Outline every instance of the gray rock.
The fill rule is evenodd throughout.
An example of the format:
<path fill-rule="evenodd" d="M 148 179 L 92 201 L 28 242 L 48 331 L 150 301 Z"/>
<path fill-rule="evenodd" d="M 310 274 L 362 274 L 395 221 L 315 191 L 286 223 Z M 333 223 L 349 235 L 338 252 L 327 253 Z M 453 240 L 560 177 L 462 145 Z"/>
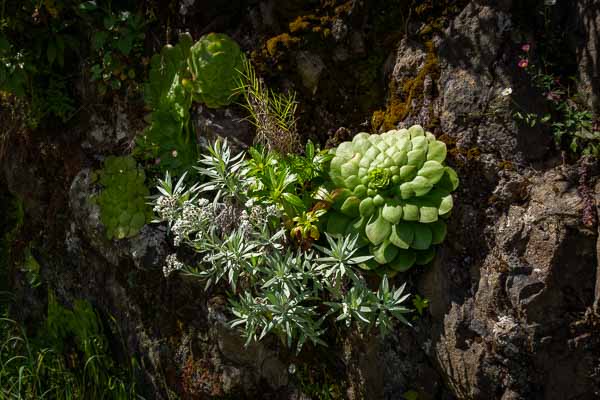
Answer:
<path fill-rule="evenodd" d="M 600 65 L 598 61 L 600 56 L 600 36 L 599 32 L 600 20 L 600 8 L 598 3 L 593 0 L 576 0 L 571 8 L 571 18 L 574 29 L 571 29 L 568 33 L 576 53 L 577 61 L 579 66 L 577 88 L 580 93 L 584 95 L 590 108 L 592 108 L 596 114 L 600 114 Z"/>
<path fill-rule="evenodd" d="M 92 199 L 99 194 L 99 188 L 92 181 L 92 172 L 88 168 L 80 172 L 74 179 L 71 185 L 69 200 L 70 208 L 77 225 L 91 246 L 102 254 L 108 262 L 114 266 L 118 266 L 121 259 L 130 259 L 136 267 L 142 269 L 147 268 L 160 270 L 167 254 L 166 243 L 166 234 L 163 229 L 155 225 L 144 225 L 139 234 L 131 238 L 119 240 L 107 240 L 106 235 L 106 230 L 100 219 L 101 212 L 99 206 Z M 73 247 L 67 241 L 67 248 Z"/>
<path fill-rule="evenodd" d="M 303 84 L 306 89 L 314 95 L 317 91 L 320 78 L 322 73 L 325 68 L 325 64 L 319 56 L 315 54 L 304 51 L 296 53 L 297 71 L 301 78 Z"/>
<path fill-rule="evenodd" d="M 245 119 L 247 115 L 242 115 L 232 107 L 228 107 L 216 109 L 212 109 L 198 104 L 196 111 L 192 117 L 196 130 L 199 143 L 207 144 L 207 141 L 212 141 L 219 137 L 223 139 L 227 139 L 230 146 L 236 152 L 246 149 L 252 142 L 254 133 L 252 125 Z"/>

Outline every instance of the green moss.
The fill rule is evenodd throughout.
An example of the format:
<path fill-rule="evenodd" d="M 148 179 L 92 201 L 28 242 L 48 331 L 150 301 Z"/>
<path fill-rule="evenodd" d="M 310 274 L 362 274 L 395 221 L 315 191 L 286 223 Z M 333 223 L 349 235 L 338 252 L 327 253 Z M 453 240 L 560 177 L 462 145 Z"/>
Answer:
<path fill-rule="evenodd" d="M 379 110 L 374 113 L 372 119 L 372 128 L 374 132 L 382 130 L 387 131 L 395 128 L 397 124 L 409 116 L 414 104 L 418 110 L 423 104 L 423 92 L 425 79 L 428 75 L 435 81 L 439 79 L 439 67 L 438 60 L 433 43 L 429 41 L 424 44 L 428 53 L 424 64 L 415 77 L 401 82 L 392 81 L 390 84 L 390 96 L 385 110 Z M 433 108 L 430 108 L 430 113 L 433 114 Z"/>

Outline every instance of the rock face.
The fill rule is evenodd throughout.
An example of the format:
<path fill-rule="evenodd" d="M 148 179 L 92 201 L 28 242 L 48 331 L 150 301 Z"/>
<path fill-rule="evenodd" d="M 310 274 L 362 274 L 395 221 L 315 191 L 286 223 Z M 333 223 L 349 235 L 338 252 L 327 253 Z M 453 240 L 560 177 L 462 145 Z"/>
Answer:
<path fill-rule="evenodd" d="M 433 354 L 454 390 L 462 398 L 489 398 L 491 393 L 503 398 L 534 398 L 557 399 L 594 397 L 594 369 L 598 366 L 600 342 L 597 332 L 597 316 L 593 315 L 597 269 L 597 232 L 582 225 L 581 217 L 584 205 L 575 187 L 561 171 L 551 170 L 542 175 L 531 179 L 529 183 L 529 199 L 524 203 L 511 205 L 486 232 L 486 237 L 494 237 L 486 254 L 480 258 L 438 260 L 438 266 L 428 271 L 421 282 L 424 291 L 431 292 L 431 307 L 434 331 L 439 335 L 433 342 Z M 472 294 L 459 303 L 439 290 L 440 286 L 452 288 L 452 268 L 462 268 L 470 273 L 470 283 L 467 287 Z M 577 382 L 574 388 L 566 382 Z"/>
<path fill-rule="evenodd" d="M 596 113 L 600 112 L 600 42 L 600 3 L 590 0 L 580 0 L 576 2 L 571 16 L 574 29 L 571 30 L 571 39 L 574 44 L 578 65 L 578 75 L 579 85 L 578 90 L 586 96 L 589 105 L 594 109 Z"/>
<path fill-rule="evenodd" d="M 273 399 L 306 399 L 291 368 L 295 363 L 328 364 L 337 379 L 347 382 L 344 399 L 399 399 L 417 393 L 419 399 L 594 399 L 600 397 L 600 246 L 597 214 L 600 209 L 600 168 L 598 161 L 567 166 L 553 149 L 551 134 L 538 127 L 518 125 L 511 116 L 511 96 L 533 112 L 544 112 L 543 103 L 533 93 L 514 61 L 520 38 L 534 35 L 515 21 L 516 1 L 461 1 L 457 11 L 447 15 L 446 25 L 425 41 L 416 34 L 425 28 L 408 22 L 399 29 L 411 33 L 411 38 L 393 36 L 397 50 L 381 59 L 380 70 L 386 74 L 387 96 L 407 97 L 406 89 L 419 94 L 406 104 L 411 110 L 397 125 L 423 124 L 447 141 L 449 162 L 461 178 L 447 239 L 433 265 L 404 276 L 430 303 L 429 311 L 415 321 L 414 329 L 400 327 L 385 340 L 344 332 L 334 348 L 313 350 L 299 359 L 273 340 L 244 348 L 242 339 L 225 325 L 225 294 L 218 291 L 205 293 L 202 283 L 185 276 L 163 277 L 162 268 L 165 256 L 172 252 L 165 229 L 147 225 L 138 237 L 117 242 L 106 240 L 97 206 L 88 201 L 95 189 L 90 176 L 96 148 L 110 149 L 112 138 L 121 141 L 125 116 L 95 123 L 76 145 L 77 157 L 69 158 L 72 143 L 52 136 L 31 155 L 23 142 L 3 160 L 2 171 L 9 190 L 25 199 L 26 214 L 44 234 L 48 256 L 40 259 L 45 281 L 65 304 L 83 296 L 119 323 L 127 352 L 140 358 L 149 398 L 169 398 L 168 390 L 188 399 L 224 398 Z M 318 96 L 335 85 L 335 64 L 368 54 L 371 25 L 361 2 L 352 2 L 344 25 L 337 19 L 332 33 L 339 46 L 331 51 L 306 47 L 295 52 L 292 82 L 299 82 L 312 101 L 313 114 L 300 116 L 306 126 L 327 121 L 341 96 Z M 577 0 L 571 17 L 578 23 L 572 50 L 578 55 L 582 90 L 598 110 L 598 3 L 592 0 Z M 235 109 L 214 111 L 198 108 L 193 118 L 203 137 L 225 136 L 240 149 L 250 142 L 251 130 Z M 249 33 L 235 24 L 241 43 L 256 44 L 263 33 L 285 24 L 278 15 L 314 2 L 297 1 L 281 6 L 272 1 L 248 2 Z M 184 25 L 194 17 L 212 27 L 228 27 L 229 21 L 243 20 L 241 1 L 231 16 L 212 15 L 199 1 L 185 0 L 178 6 Z M 386 101 L 376 89 L 373 94 L 379 104 L 337 113 L 353 114 L 353 121 L 368 121 L 341 133 L 368 128 L 370 113 Z M 352 92 L 344 89 L 344 105 L 353 104 Z M 61 172 L 53 175 L 45 167 L 58 165 Z M 58 155 L 46 150 L 59 147 Z M 512 95 L 501 94 L 510 87 Z"/>

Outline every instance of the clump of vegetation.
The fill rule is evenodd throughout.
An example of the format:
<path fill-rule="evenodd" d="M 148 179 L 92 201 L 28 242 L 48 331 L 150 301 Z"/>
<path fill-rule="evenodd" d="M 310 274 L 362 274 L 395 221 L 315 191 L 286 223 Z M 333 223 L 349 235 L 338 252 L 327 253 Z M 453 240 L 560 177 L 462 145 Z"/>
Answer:
<path fill-rule="evenodd" d="M 338 235 L 358 234 L 360 247 L 364 247 L 364 253 L 374 255 L 370 261 L 359 264 L 362 268 L 370 270 L 383 268 L 388 273 L 407 271 L 413 264 L 423 265 L 430 262 L 435 254 L 433 245 L 441 243 L 446 236 L 446 223 L 441 219 L 448 216 L 453 206 L 452 192 L 458 187 L 458 177 L 452 168 L 443 165 L 446 155 L 446 145 L 421 127 L 417 125 L 407 129 L 389 131 L 380 135 L 363 133 L 356 135 L 352 141 L 342 143 L 334 150 L 335 156 L 331 162 L 330 174 L 337 191 L 333 207 L 335 211 L 329 213 L 327 232 Z"/>
<path fill-rule="evenodd" d="M 90 66 L 89 74 L 92 80 L 97 82 L 101 94 L 121 89 L 125 86 L 136 88 L 135 80 L 144 67 L 137 61 L 141 58 L 144 33 L 147 24 L 141 16 L 130 11 L 109 7 L 100 7 L 96 1 L 84 1 L 66 0 L 62 1 L 3 1 L 0 16 L 0 89 L 25 100 L 28 105 L 25 118 L 30 128 L 37 128 L 40 123 L 57 119 L 63 123 L 67 122 L 76 114 L 79 107 L 79 99 L 67 81 L 83 75 L 87 77 L 88 71 L 81 72 L 80 64 L 84 63 Z"/>
<path fill-rule="evenodd" d="M 233 157 L 226 142 L 218 141 L 207 148 L 198 170 L 207 182 L 186 188 L 181 178 L 174 187 L 169 175 L 159 186 L 160 195 L 153 201 L 160 220 L 168 222 L 177 245 L 185 245 L 198 253 L 199 262 L 191 265 L 182 262 L 174 255 L 168 258 L 164 271 L 167 276 L 178 270 L 204 280 L 207 288 L 218 284 L 225 285 L 229 289 L 233 327 L 240 327 L 248 343 L 274 333 L 283 343 L 299 352 L 306 342 L 325 345 L 322 337 L 329 324 L 342 323 L 348 327 L 355 326 L 365 330 L 377 328 L 384 334 L 391 330 L 393 318 L 409 324 L 403 315 L 411 311 L 403 305 L 409 295 L 404 293 L 404 285 L 397 289 L 391 288 L 385 275 L 376 291 L 371 290 L 365 278 L 359 271 L 358 265 L 371 259 L 372 255 L 358 255 L 358 236 L 342 236 L 336 239 L 326 234 L 320 245 L 293 247 L 285 222 L 306 214 L 309 205 L 323 196 L 324 188 L 315 188 L 307 183 L 324 178 L 326 157 L 316 159 L 320 166 L 304 177 L 294 173 L 294 165 L 309 165 L 315 162 L 315 158 L 298 162 L 298 155 L 291 160 L 266 150 L 250 150 L 251 159 L 245 160 L 243 152 Z M 313 215 L 310 223 L 316 227 L 320 225 L 319 217 Z M 212 194 L 213 201 L 200 197 L 204 193 Z"/>
<path fill-rule="evenodd" d="M 594 124 L 593 115 L 579 94 L 574 90 L 575 80 L 571 78 L 569 82 L 563 82 L 560 77 L 552 72 L 552 65 L 545 57 L 541 57 L 539 65 L 530 61 L 531 46 L 525 43 L 521 48 L 522 54 L 517 65 L 529 75 L 534 86 L 542 92 L 550 108 L 550 112 L 543 115 L 524 111 L 514 99 L 513 104 L 518 108 L 513 114 L 514 119 L 531 127 L 538 125 L 544 125 L 549 127 L 553 134 L 555 143 L 558 148 L 566 148 L 574 154 L 587 155 L 600 157 L 600 127 Z"/>
<path fill-rule="evenodd" d="M 189 83 L 195 101 L 200 102 L 211 108 L 216 108 L 228 105 L 234 102 L 239 72 L 242 68 L 245 58 L 243 53 L 235 41 L 225 34 L 211 33 L 199 39 L 190 49 L 189 68 L 191 75 Z"/>
<path fill-rule="evenodd" d="M 244 106 L 250 115 L 249 119 L 256 128 L 255 142 L 281 154 L 287 154 L 299 152 L 300 144 L 295 115 L 297 106 L 294 91 L 284 95 L 272 91 L 265 87 L 264 83 L 257 75 L 255 70 L 250 61 L 246 60 L 243 65 L 243 70 L 238 80 L 239 84 L 237 90 L 243 95 L 245 102 Z"/>
<path fill-rule="evenodd" d="M 103 187 L 96 200 L 101 210 L 101 220 L 105 227 L 108 239 L 121 239 L 137 235 L 140 230 L 152 217 L 152 213 L 146 202 L 146 198 L 149 194 L 149 189 L 144 185 L 145 177 L 144 170 L 137 166 L 135 160 L 131 157 L 120 157 L 110 156 L 105 159 L 103 169 L 99 171 L 99 182 Z"/>
<path fill-rule="evenodd" d="M 173 174 L 179 176 L 196 162 L 198 154 L 194 130 L 190 123 L 190 110 L 192 103 L 191 93 L 184 88 L 183 81 L 190 55 L 190 51 L 193 41 L 189 34 L 182 34 L 177 45 L 167 45 L 162 48 L 161 52 L 154 55 L 150 63 L 149 81 L 146 83 L 144 92 L 146 103 L 150 109 L 149 124 L 141 136 L 137 138 L 134 154 L 144 160 L 149 161 L 150 166 L 154 165 L 159 171 L 169 171 Z"/>
<path fill-rule="evenodd" d="M 543 96 L 547 112 L 543 113 L 531 112 L 516 99 L 512 99 L 513 110 L 512 115 L 515 120 L 530 127 L 541 126 L 552 133 L 556 147 L 565 150 L 576 158 L 584 156 L 600 157 L 600 117 L 594 114 L 586 102 L 582 94 L 578 92 L 576 75 L 578 67 L 572 46 L 568 45 L 568 31 L 565 27 L 564 10 L 555 2 L 546 2 L 535 9 L 535 15 L 526 21 L 520 21 L 538 28 L 535 42 L 521 43 L 515 66 L 527 74 L 533 87 Z M 514 15 L 531 15 L 523 10 L 521 10 Z M 507 95 L 512 94 L 512 88 L 505 88 Z"/>
<path fill-rule="evenodd" d="M 152 56 L 148 82 L 145 87 L 145 96 L 146 102 L 151 111 L 149 118 L 150 124 L 141 136 L 137 139 L 134 154 L 147 161 L 161 172 L 169 171 L 174 176 L 180 176 L 195 164 L 198 154 L 194 129 L 190 122 L 190 109 L 194 101 L 203 103 L 209 107 L 215 108 L 230 104 L 238 93 L 239 76 L 245 57 L 238 45 L 226 35 L 213 33 L 203 36 L 195 44 L 188 32 L 180 35 L 178 45 L 165 45 L 161 52 Z"/>
<path fill-rule="evenodd" d="M 98 29 L 93 32 L 91 38 L 91 44 L 92 56 L 90 61 L 91 80 L 98 83 L 98 91 L 101 96 L 111 91 L 116 91 L 128 85 L 135 91 L 138 86 L 136 79 L 142 71 L 143 64 L 138 62 L 143 56 L 143 44 L 145 37 L 145 32 L 148 22 L 142 15 L 128 11 L 114 12 L 108 8 L 99 7 L 94 0 L 81 3 L 80 7 L 85 17 L 92 21 L 102 19 L 102 29 Z"/>
<path fill-rule="evenodd" d="M 29 336 L 23 326 L 7 318 L 0 318 L 0 335 L 2 342 L 0 349 L 0 397 L 7 399 L 140 399 L 135 382 L 136 364 L 133 359 L 125 369 L 115 362 L 109 348 L 103 325 L 90 304 L 85 301 L 76 301 L 72 310 L 63 307 L 57 303 L 53 295 L 49 293 L 47 319 L 37 328 L 35 336 Z"/>

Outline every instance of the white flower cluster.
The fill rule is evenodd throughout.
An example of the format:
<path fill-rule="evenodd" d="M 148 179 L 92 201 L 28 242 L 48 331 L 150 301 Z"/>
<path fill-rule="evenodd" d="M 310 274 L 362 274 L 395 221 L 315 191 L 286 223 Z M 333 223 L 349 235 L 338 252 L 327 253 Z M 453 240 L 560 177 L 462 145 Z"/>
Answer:
<path fill-rule="evenodd" d="M 159 216 L 161 220 L 166 221 L 171 221 L 175 219 L 179 213 L 178 196 L 161 196 L 157 198 L 153 211 Z"/>
<path fill-rule="evenodd" d="M 163 273 L 165 277 L 167 277 L 172 273 L 176 271 L 181 270 L 184 266 L 184 264 L 178 260 L 176 254 L 171 254 L 166 257 L 165 263 L 166 263 L 163 267 Z"/>
<path fill-rule="evenodd" d="M 240 216 L 239 226 L 245 234 L 249 234 L 255 230 L 255 227 L 259 227 L 267 223 L 268 219 L 274 217 L 280 217 L 280 210 L 274 205 L 270 205 L 266 207 L 245 203 L 249 211 L 243 210 Z"/>
<path fill-rule="evenodd" d="M 179 246 L 184 239 L 198 240 L 202 238 L 202 235 L 213 218 L 213 214 L 208 200 L 202 198 L 195 203 L 190 201 L 184 202 L 181 212 L 181 216 L 177 218 L 171 229 L 174 235 L 174 242 L 175 246 Z"/>

